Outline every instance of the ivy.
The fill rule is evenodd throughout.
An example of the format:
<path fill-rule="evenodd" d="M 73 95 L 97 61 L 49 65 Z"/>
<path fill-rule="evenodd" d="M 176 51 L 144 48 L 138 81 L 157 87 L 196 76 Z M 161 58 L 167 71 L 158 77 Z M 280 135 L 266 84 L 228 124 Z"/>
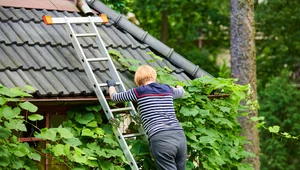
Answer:
<path fill-rule="evenodd" d="M 187 94 L 184 98 L 179 99 L 175 101 L 175 107 L 178 112 L 177 116 L 186 134 L 188 145 L 188 153 L 189 157 L 188 162 L 188 169 L 252 169 L 251 165 L 244 164 L 242 160 L 249 156 L 254 156 L 253 154 L 245 151 L 243 145 L 247 142 L 244 138 L 240 136 L 242 129 L 240 125 L 237 121 L 237 117 L 241 115 L 238 107 L 240 102 L 246 99 L 247 85 L 243 86 L 233 83 L 237 80 L 229 79 L 206 77 L 202 77 L 194 80 L 188 81 L 183 85 Z M 225 98 L 209 98 L 209 96 L 215 94 L 230 94 L 230 96 Z"/>
<path fill-rule="evenodd" d="M 27 130 L 25 125 L 26 121 L 21 114 L 21 112 L 23 109 L 26 113 L 31 112 L 36 112 L 38 108 L 29 102 L 23 102 L 19 99 L 22 98 L 31 96 L 25 90 L 33 90 L 33 88 L 29 86 L 25 86 L 25 89 L 18 88 L 12 88 L 10 89 L 0 84 L 0 147 L 0 169 L 6 170 L 21 169 L 32 170 L 37 169 L 35 162 L 41 160 L 41 155 L 37 153 L 34 149 L 30 147 L 28 143 L 22 143 L 18 141 L 17 137 L 20 132 L 28 131 Z M 32 119 L 40 119 L 40 117 L 33 114 Z M 14 104 L 8 105 L 8 102 L 13 102 Z"/>
<path fill-rule="evenodd" d="M 244 150 L 244 145 L 247 142 L 245 138 L 240 136 L 242 129 L 240 125 L 237 121 L 237 117 L 248 114 L 244 111 L 247 109 L 241 107 L 240 104 L 242 100 L 247 100 L 249 86 L 247 85 L 242 86 L 235 83 L 237 79 L 230 79 L 206 77 L 207 76 L 184 82 L 178 81 L 176 77 L 172 74 L 172 70 L 167 67 L 155 67 L 157 74 L 157 82 L 168 84 L 173 86 L 177 84 L 183 86 L 186 92 L 184 97 L 176 100 L 174 105 L 176 110 L 177 116 L 186 134 L 188 147 L 188 160 L 186 169 L 190 170 L 203 169 L 213 170 L 222 169 L 252 169 L 251 165 L 246 164 L 241 161 L 250 156 L 254 156 L 255 155 Z M 114 58 L 121 62 L 122 66 L 130 70 L 131 70 L 127 65 L 131 62 L 131 68 L 133 67 L 137 68 L 139 64 L 128 60 L 119 53 L 113 52 Z M 162 62 L 161 58 L 155 57 L 156 55 L 152 53 L 150 54 L 154 59 L 147 62 Z M 230 96 L 211 99 L 209 96 L 217 94 L 219 96 Z M 145 169 L 152 169 L 156 167 L 152 166 L 144 166 Z M 249 101 L 247 107 L 250 107 L 254 103 Z M 134 153 L 142 150 L 139 149 L 133 149 Z M 143 146 L 147 149 L 147 144 Z"/>
<path fill-rule="evenodd" d="M 43 119 L 43 115 L 35 114 L 38 108 L 29 102 L 22 102 L 19 98 L 31 96 L 24 89 L 18 88 L 9 89 L 0 84 L 0 169 L 37 169 L 36 162 L 41 161 L 41 154 L 46 155 L 50 159 L 60 166 L 64 166 L 76 170 L 95 169 L 99 168 L 104 170 L 109 169 L 123 170 L 131 168 L 126 160 L 114 134 L 115 129 L 104 116 L 101 105 L 81 106 L 68 111 L 66 119 L 59 127 L 51 128 L 44 128 L 40 129 L 29 121 L 39 121 Z M 237 121 L 237 117 L 242 116 L 247 116 L 247 110 L 253 108 L 257 107 L 255 102 L 247 100 L 250 94 L 248 85 L 239 85 L 235 83 L 237 79 L 227 79 L 221 78 L 203 77 L 183 82 L 179 81 L 172 73 L 171 69 L 167 67 L 156 67 L 159 82 L 174 85 L 178 84 L 184 87 L 186 93 L 183 98 L 175 100 L 174 104 L 178 118 L 183 128 L 187 138 L 188 152 L 187 170 L 196 170 L 200 169 L 215 170 L 228 170 L 232 169 L 247 170 L 253 169 L 252 166 L 243 162 L 246 157 L 255 155 L 244 150 L 244 145 L 248 142 L 244 137 L 240 136 L 242 129 L 240 125 Z M 135 138 L 128 141 L 129 148 L 138 164 L 144 170 L 156 169 L 156 168 L 150 153 L 147 141 L 139 138 Z M 19 132 L 27 131 L 25 123 L 29 123 L 37 130 L 33 136 L 47 140 L 47 146 L 41 153 L 36 151 L 26 143 L 20 143 L 17 138 Z M 116 51 L 109 51 L 115 60 L 121 62 L 122 66 L 134 72 L 140 63 L 133 60 L 129 60 Z M 279 126 L 264 127 L 273 133 L 280 134 L 287 138 L 294 138 L 286 132 L 280 133 Z M 258 126 L 264 126 L 264 117 L 252 117 L 250 120 L 258 122 Z M 162 62 L 161 58 L 157 57 L 152 53 L 148 53 L 154 58 L 147 62 Z M 129 132 L 135 132 L 137 125 L 133 122 L 129 127 Z M 119 114 L 114 116 L 122 121 L 122 117 Z M 26 117 L 21 115 L 21 111 L 26 111 Z M 34 89 L 26 85 L 26 90 L 32 90 Z M 14 106 L 8 105 L 8 102 L 15 102 Z M 241 101 L 245 101 L 246 106 L 240 105 Z M 118 106 L 109 102 L 114 107 Z"/>

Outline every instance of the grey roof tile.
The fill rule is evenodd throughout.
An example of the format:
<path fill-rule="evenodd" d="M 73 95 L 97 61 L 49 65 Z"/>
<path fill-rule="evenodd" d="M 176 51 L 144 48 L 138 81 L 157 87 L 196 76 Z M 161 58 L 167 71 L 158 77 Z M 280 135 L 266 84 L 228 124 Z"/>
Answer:
<path fill-rule="evenodd" d="M 45 96 L 60 96 L 89 95 L 94 94 L 93 90 L 85 73 L 80 60 L 79 60 L 63 25 L 45 25 L 42 20 L 42 15 L 50 15 L 53 17 L 81 17 L 78 13 L 74 12 L 58 11 L 52 11 L 32 9 L 5 7 L 0 7 L 0 83 L 8 87 L 22 87 L 27 84 L 33 86 L 37 91 L 34 95 Z M 143 64 L 149 64 L 155 67 L 158 66 L 162 67 L 167 66 L 173 70 L 172 74 L 181 80 L 185 80 L 189 79 L 182 69 L 174 66 L 166 59 L 162 61 L 150 62 L 153 58 L 151 48 L 146 44 L 137 40 L 127 32 L 118 28 L 111 22 L 105 25 L 96 25 L 108 51 L 119 51 L 121 55 L 129 59 L 139 60 Z M 91 63 L 93 70 L 99 82 L 103 83 L 110 77 L 106 63 Z M 92 57 L 101 55 L 96 45 L 95 41 L 91 38 L 84 38 L 81 42 L 85 53 L 87 57 Z M 133 74 L 121 66 L 121 64 L 114 59 L 117 68 L 126 88 L 134 87 Z M 83 24 L 73 26 L 77 33 L 86 33 L 88 30 L 88 26 Z"/>

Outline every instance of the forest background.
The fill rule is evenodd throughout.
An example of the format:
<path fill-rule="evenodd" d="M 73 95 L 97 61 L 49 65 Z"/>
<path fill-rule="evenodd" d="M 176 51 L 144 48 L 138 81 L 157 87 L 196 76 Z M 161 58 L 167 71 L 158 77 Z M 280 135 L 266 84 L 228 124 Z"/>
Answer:
<path fill-rule="evenodd" d="M 266 125 L 279 125 L 281 131 L 289 132 L 293 136 L 299 135 L 300 129 L 300 89 L 300 24 L 300 9 L 298 6 L 299 0 L 254 0 L 255 27 L 256 63 L 257 87 L 258 100 L 259 104 L 258 115 L 265 117 Z M 130 20 L 155 37 L 174 49 L 178 53 L 186 57 L 195 64 L 215 77 L 230 77 L 230 1 L 226 0 L 203 1 L 199 0 L 188 1 L 176 0 L 105 0 L 104 3 L 109 4 L 111 8 L 125 15 Z M 259 129 L 260 155 L 261 170 L 293 170 L 300 169 L 300 144 L 298 140 L 291 140 L 272 135 L 267 131 Z"/>

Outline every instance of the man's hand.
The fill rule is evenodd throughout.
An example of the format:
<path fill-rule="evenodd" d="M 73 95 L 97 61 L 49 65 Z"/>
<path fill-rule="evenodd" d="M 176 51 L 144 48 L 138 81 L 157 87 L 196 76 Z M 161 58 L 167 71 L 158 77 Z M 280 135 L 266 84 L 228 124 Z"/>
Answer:
<path fill-rule="evenodd" d="M 175 88 L 182 88 L 182 86 L 178 85 L 176 85 Z"/>
<path fill-rule="evenodd" d="M 107 80 L 106 83 L 108 84 L 108 88 L 113 86 L 114 88 L 116 86 L 116 82 L 113 80 Z"/>

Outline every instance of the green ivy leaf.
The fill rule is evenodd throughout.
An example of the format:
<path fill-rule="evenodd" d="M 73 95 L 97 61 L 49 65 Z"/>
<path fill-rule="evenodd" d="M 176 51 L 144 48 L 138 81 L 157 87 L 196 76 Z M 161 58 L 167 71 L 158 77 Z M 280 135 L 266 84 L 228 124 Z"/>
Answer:
<path fill-rule="evenodd" d="M 0 93 L 1 95 L 10 97 L 9 94 L 9 90 L 10 92 L 9 88 L 5 87 L 2 85 L 0 87 Z"/>
<path fill-rule="evenodd" d="M 90 111 L 99 112 L 101 109 L 102 111 L 102 106 L 100 105 L 95 105 L 91 106 L 87 106 L 84 108 L 88 111 Z"/>
<path fill-rule="evenodd" d="M 134 153 L 136 155 L 146 155 L 150 153 L 149 148 L 147 143 L 140 141 L 138 141 L 134 143 L 131 148 L 132 153 Z"/>
<path fill-rule="evenodd" d="M 11 162 L 11 164 L 13 169 L 20 169 L 24 167 L 24 162 L 25 164 L 24 160 L 22 160 L 17 158 L 15 159 Z"/>
<path fill-rule="evenodd" d="M 6 105 L 2 107 L 1 110 L 2 113 L 4 118 L 8 120 L 12 118 L 13 118 L 13 111 L 12 107 Z"/>
<path fill-rule="evenodd" d="M 1 145 L 0 146 L 0 158 L 2 156 L 6 157 L 10 154 L 9 153 L 6 147 Z"/>
<path fill-rule="evenodd" d="M 191 122 L 180 122 L 180 123 L 182 127 L 186 127 L 189 128 L 194 127 L 193 123 Z"/>
<path fill-rule="evenodd" d="M 87 147 L 92 150 L 94 151 L 99 149 L 99 147 L 97 143 L 95 142 L 91 143 L 87 143 Z"/>
<path fill-rule="evenodd" d="M 11 134 L 11 131 L 8 129 L 1 126 L 0 127 L 0 137 L 3 139 L 8 139 Z"/>
<path fill-rule="evenodd" d="M 98 124 L 102 124 L 102 118 L 100 114 L 95 114 L 95 120 L 96 120 Z"/>
<path fill-rule="evenodd" d="M 63 146 L 65 147 L 63 148 L 65 155 L 69 155 L 70 153 L 70 146 L 71 145 L 67 144 Z"/>
<path fill-rule="evenodd" d="M 41 155 L 37 153 L 33 152 L 29 153 L 28 156 L 29 158 L 37 161 L 41 161 Z"/>
<path fill-rule="evenodd" d="M 192 134 L 194 133 L 189 132 L 185 132 L 186 136 L 196 142 L 200 142 L 199 141 L 196 136 L 197 135 Z"/>
<path fill-rule="evenodd" d="M 0 166 L 6 167 L 7 166 L 10 164 L 10 160 L 9 157 L 0 157 Z"/>
<path fill-rule="evenodd" d="M 17 130 L 23 131 L 27 131 L 26 127 L 23 123 L 23 119 L 11 119 L 8 121 L 4 122 L 4 124 L 7 128 Z"/>
<path fill-rule="evenodd" d="M 222 106 L 220 106 L 220 110 L 225 113 L 230 113 L 231 108 Z"/>
<path fill-rule="evenodd" d="M 100 165 L 102 170 L 114 170 L 114 167 L 112 163 L 107 161 L 100 161 Z"/>
<path fill-rule="evenodd" d="M 113 149 L 115 150 L 110 150 L 109 155 L 110 155 L 114 157 L 119 157 L 123 156 L 123 152 L 119 149 Z M 148 148 L 148 147 L 147 146 L 147 148 Z"/>
<path fill-rule="evenodd" d="M 104 142 L 112 146 L 118 146 L 118 144 L 115 139 L 113 135 L 108 135 L 110 134 L 106 135 L 105 139 L 104 137 Z"/>
<path fill-rule="evenodd" d="M 202 117 L 204 117 L 209 116 L 210 112 L 209 110 L 200 109 L 200 113 Z"/>
<path fill-rule="evenodd" d="M 48 128 L 45 128 L 41 129 L 41 130 L 40 134 L 37 134 L 36 132 L 35 137 L 40 138 L 46 139 L 48 140 L 55 141 L 56 139 L 56 129 L 51 128 L 47 129 Z"/>
<path fill-rule="evenodd" d="M 76 153 L 75 153 L 73 157 L 75 161 L 76 162 L 82 164 L 82 163 L 86 163 L 87 162 L 87 158 L 84 156 L 80 154 Z"/>
<path fill-rule="evenodd" d="M 101 128 L 96 128 L 92 131 L 95 133 L 99 136 L 104 136 L 104 130 Z"/>
<path fill-rule="evenodd" d="M 216 139 L 210 136 L 201 136 L 199 139 L 201 143 L 206 144 L 206 143 L 210 143 L 210 144 L 214 143 L 214 142 Z"/>
<path fill-rule="evenodd" d="M 211 118 L 211 120 L 217 124 L 218 124 L 218 123 L 222 125 L 226 125 L 231 128 L 232 128 L 233 125 L 232 122 L 225 118 Z"/>
<path fill-rule="evenodd" d="M 113 130 L 112 129 L 112 125 L 108 124 L 103 124 L 101 127 L 104 131 L 106 134 L 114 134 Z"/>
<path fill-rule="evenodd" d="M 82 136 L 86 136 L 93 137 L 94 135 L 94 134 L 90 129 L 86 128 L 85 127 L 82 131 L 81 137 Z"/>
<path fill-rule="evenodd" d="M 7 100 L 6 99 L 5 97 L 1 97 L 0 95 L 0 106 L 5 104 Z"/>
<path fill-rule="evenodd" d="M 32 92 L 35 92 L 35 90 L 32 86 L 28 85 L 25 85 L 25 89 L 26 89 Z"/>
<path fill-rule="evenodd" d="M 64 150 L 64 145 L 60 144 L 55 145 L 52 149 L 52 150 L 55 156 L 58 156 L 65 155 Z"/>
<path fill-rule="evenodd" d="M 95 119 L 94 114 L 90 112 L 88 113 L 83 113 L 85 114 L 78 113 L 76 114 L 75 119 L 78 123 L 86 125 L 87 124 L 91 121 Z"/>
<path fill-rule="evenodd" d="M 24 157 L 25 156 L 30 152 L 28 148 L 25 146 L 21 144 L 19 144 L 18 147 L 14 148 L 13 151 L 14 155 L 18 157 Z"/>
<path fill-rule="evenodd" d="M 74 135 L 67 129 L 65 128 L 57 128 L 56 130 L 60 135 L 62 138 L 73 138 Z"/>
<path fill-rule="evenodd" d="M 216 164 L 220 166 L 224 165 L 225 163 L 222 157 L 216 155 L 208 154 L 207 157 L 210 162 L 212 162 L 212 164 Z"/>
<path fill-rule="evenodd" d="M 27 93 L 20 89 L 20 87 L 13 87 L 15 88 L 11 88 L 9 91 L 9 96 L 13 98 L 21 96 L 19 97 L 31 97 L 31 95 Z"/>
<path fill-rule="evenodd" d="M 266 118 L 262 116 L 256 117 L 258 116 L 254 116 L 250 118 L 252 121 L 256 122 L 257 121 L 264 120 Z"/>
<path fill-rule="evenodd" d="M 191 107 L 183 106 L 180 110 L 179 112 L 184 116 L 188 116 L 187 117 L 191 116 L 195 117 L 199 112 L 199 110 L 200 110 L 198 106 Z"/>
<path fill-rule="evenodd" d="M 269 127 L 269 131 L 272 133 L 278 133 L 280 129 L 280 127 L 278 126 L 271 126 L 273 127 Z"/>
<path fill-rule="evenodd" d="M 194 166 L 193 162 L 189 161 L 187 161 L 186 164 L 186 170 L 191 170 L 195 167 Z"/>
<path fill-rule="evenodd" d="M 85 126 L 90 127 L 98 127 L 98 126 L 96 121 L 92 121 L 90 122 Z"/>
<path fill-rule="evenodd" d="M 32 121 L 42 120 L 44 117 L 41 115 L 37 114 L 33 114 L 29 116 L 28 115 L 28 119 Z"/>
<path fill-rule="evenodd" d="M 38 108 L 34 105 L 31 103 L 27 101 L 25 102 L 19 104 L 19 105 L 22 109 L 27 110 L 30 112 L 34 113 L 35 112 L 36 112 Z"/>
<path fill-rule="evenodd" d="M 78 146 L 82 144 L 80 140 L 77 138 L 64 138 L 62 139 L 64 143 L 69 144 L 71 146 Z"/>

